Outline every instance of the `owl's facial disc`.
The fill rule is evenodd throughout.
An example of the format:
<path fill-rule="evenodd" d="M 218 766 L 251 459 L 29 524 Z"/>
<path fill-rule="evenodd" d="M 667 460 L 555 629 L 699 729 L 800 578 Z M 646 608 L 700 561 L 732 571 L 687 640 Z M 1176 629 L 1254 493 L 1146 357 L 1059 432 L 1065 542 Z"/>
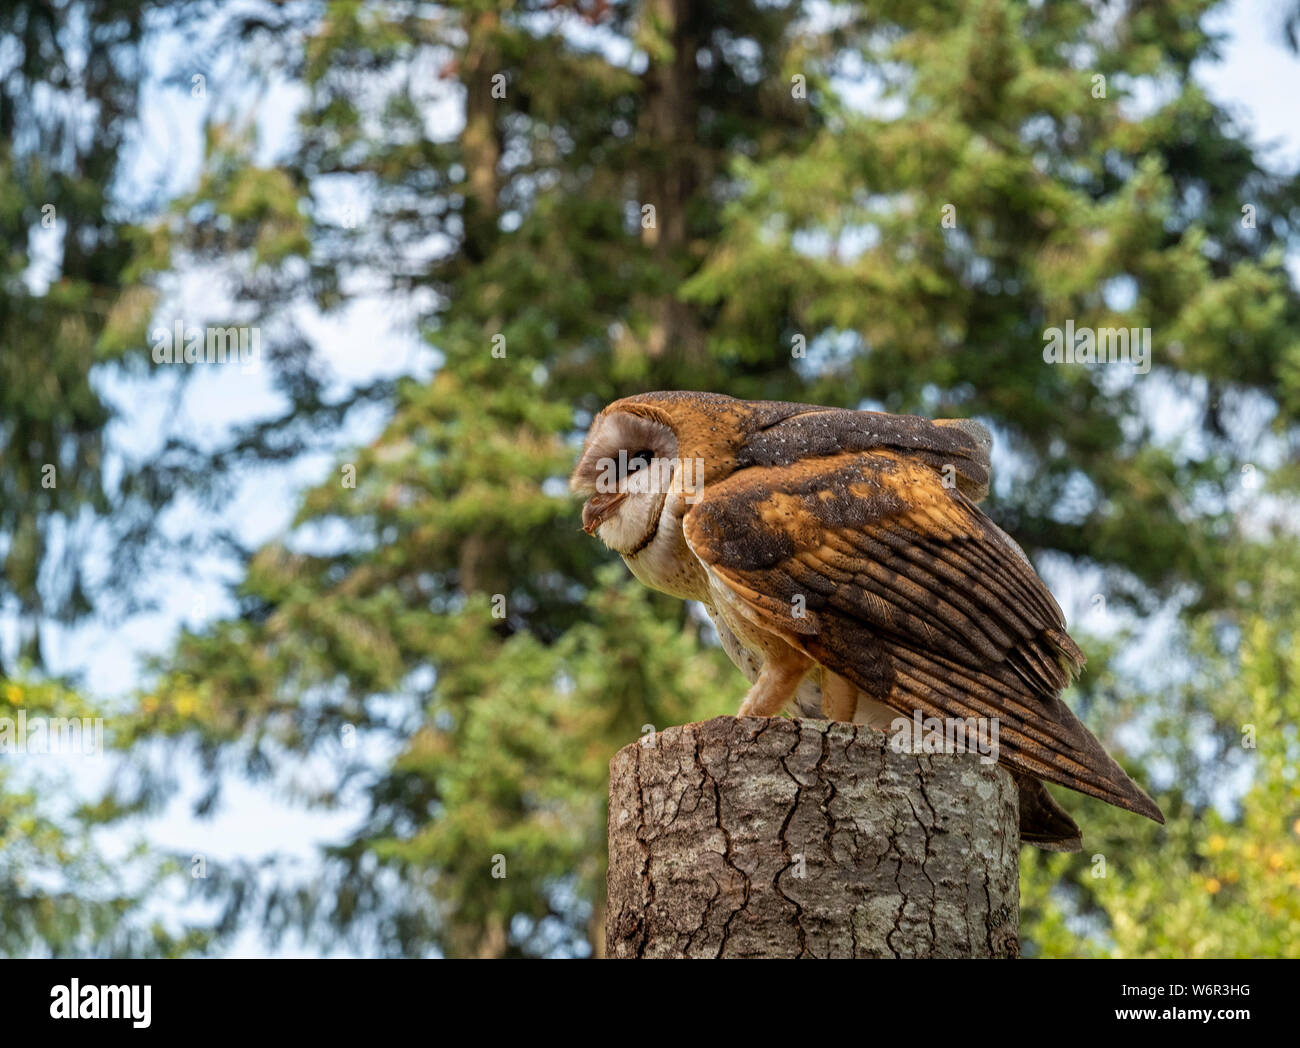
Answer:
<path fill-rule="evenodd" d="M 656 421 L 621 411 L 597 420 L 570 484 L 575 491 L 591 494 L 582 510 L 583 529 L 589 534 L 597 534 L 606 545 L 625 556 L 635 555 L 654 538 L 673 476 L 676 441 L 671 429 Z"/>
<path fill-rule="evenodd" d="M 661 511 L 668 492 L 668 481 L 671 476 L 671 462 L 647 455 L 648 449 L 636 449 L 620 454 L 618 461 L 627 461 L 630 465 L 609 484 L 614 491 L 599 491 L 589 499 L 583 510 L 584 527 L 590 533 L 595 532 L 612 549 L 626 556 L 634 555 L 652 540 L 658 528 Z M 639 461 L 645 462 L 638 467 L 634 464 Z"/>

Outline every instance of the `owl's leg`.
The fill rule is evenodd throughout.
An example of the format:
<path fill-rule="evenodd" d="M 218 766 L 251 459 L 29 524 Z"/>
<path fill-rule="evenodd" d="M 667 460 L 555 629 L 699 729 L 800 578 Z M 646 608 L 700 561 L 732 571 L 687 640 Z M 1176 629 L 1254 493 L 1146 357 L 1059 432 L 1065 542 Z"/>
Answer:
<path fill-rule="evenodd" d="M 811 658 L 791 648 L 778 652 L 768 651 L 758 676 L 746 696 L 739 710 L 739 716 L 772 717 L 778 715 L 792 698 L 801 681 L 813 663 Z"/>
<path fill-rule="evenodd" d="M 858 689 L 856 685 L 827 668 L 823 667 L 821 691 L 822 695 L 822 713 L 827 720 L 853 722 L 858 702 Z"/>

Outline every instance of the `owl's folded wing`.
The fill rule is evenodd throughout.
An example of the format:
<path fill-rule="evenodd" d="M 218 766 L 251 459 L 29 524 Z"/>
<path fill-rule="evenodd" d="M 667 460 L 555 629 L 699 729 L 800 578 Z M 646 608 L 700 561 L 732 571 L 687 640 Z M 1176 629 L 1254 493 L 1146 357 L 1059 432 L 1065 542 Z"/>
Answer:
<path fill-rule="evenodd" d="M 1124 772 L 1058 696 L 1084 663 L 1083 655 L 1065 631 L 1063 614 L 1019 547 L 958 490 L 948 489 L 935 469 L 892 451 L 840 453 L 769 468 L 745 469 L 706 489 L 683 521 L 687 543 L 711 575 L 751 618 L 904 715 L 997 719 L 1000 762 L 1015 770 L 1078 790 L 1163 823 L 1159 808 Z"/>

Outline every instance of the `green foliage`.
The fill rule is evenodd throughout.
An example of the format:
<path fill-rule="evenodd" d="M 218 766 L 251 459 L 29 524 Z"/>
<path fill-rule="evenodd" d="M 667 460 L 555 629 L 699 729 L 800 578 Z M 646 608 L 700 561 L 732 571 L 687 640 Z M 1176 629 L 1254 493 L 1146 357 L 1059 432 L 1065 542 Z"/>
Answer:
<path fill-rule="evenodd" d="M 151 288 L 132 285 L 133 228 L 117 190 L 137 106 L 139 53 L 146 13 L 139 4 L 105 0 L 77 5 L 18 1 L 0 8 L 0 320 L 0 616 L 17 650 L 0 652 L 0 740 L 0 817 L 0 956 L 178 955 L 207 948 L 209 931 L 179 927 L 146 905 L 153 892 L 183 884 L 176 861 L 124 842 L 126 812 L 110 802 L 82 808 L 66 800 L 86 791 L 84 776 L 68 774 L 64 758 L 16 748 L 19 718 L 106 717 L 98 702 L 41 674 L 44 628 L 85 618 L 103 595 L 112 595 L 137 564 L 142 528 L 171 493 L 151 488 L 128 466 L 112 472 L 106 432 L 117 415 L 103 393 L 103 377 L 122 374 L 147 357 L 142 335 L 155 301 Z M 92 578 L 85 559 L 95 517 L 108 524 L 119 554 L 107 577 Z M 77 770 L 109 766 L 111 757 L 78 759 Z"/>
<path fill-rule="evenodd" d="M 0 677 L 0 956 L 179 956 L 205 951 L 214 939 L 210 928 L 180 925 L 148 902 L 168 892 L 175 901 L 183 900 L 186 869 L 179 857 L 157 856 L 139 836 L 128 844 L 129 812 L 111 803 L 77 805 L 67 801 L 86 791 L 68 771 L 70 760 L 81 770 L 104 769 L 108 758 L 95 740 L 94 722 L 99 721 L 104 744 L 112 744 L 111 728 L 104 728 L 105 711 L 70 689 L 51 682 Z M 61 723 L 76 726 L 54 740 Z"/>
<path fill-rule="evenodd" d="M 104 489 L 104 432 L 112 414 L 92 381 L 92 368 L 131 354 L 117 339 L 102 340 L 130 254 L 125 221 L 109 207 L 114 176 L 136 99 L 132 76 L 109 41 L 139 42 L 142 14 L 118 3 L 93 5 L 83 26 L 62 25 L 54 8 L 44 3 L 15 3 L 0 13 L 0 36 L 7 44 L 0 84 L 0 266 L 0 558 L 0 609 L 20 619 L 21 657 L 41 661 L 40 619 L 74 620 L 90 610 L 89 586 L 79 554 L 58 539 L 85 510 L 108 513 L 110 493 Z M 73 53 L 81 56 L 85 68 L 74 68 Z"/>
<path fill-rule="evenodd" d="M 1194 957 L 1300 957 L 1300 747 L 1300 664 L 1296 642 L 1300 622 L 1293 605 L 1284 621 L 1248 616 L 1235 651 L 1208 653 L 1206 671 L 1182 697 L 1180 715 L 1210 714 L 1223 734 L 1209 761 L 1202 752 L 1207 735 L 1169 725 L 1160 733 L 1171 755 L 1182 764 L 1206 763 L 1192 790 L 1180 785 L 1165 828 L 1138 827 L 1105 811 L 1089 812 L 1084 856 L 1050 856 L 1027 849 L 1022 852 L 1022 898 L 1027 901 L 1024 929 L 1031 954 L 1047 956 Z M 1221 787 L 1213 798 L 1196 795 L 1209 782 L 1228 779 L 1228 772 L 1243 774 L 1248 785 L 1240 797 Z"/>

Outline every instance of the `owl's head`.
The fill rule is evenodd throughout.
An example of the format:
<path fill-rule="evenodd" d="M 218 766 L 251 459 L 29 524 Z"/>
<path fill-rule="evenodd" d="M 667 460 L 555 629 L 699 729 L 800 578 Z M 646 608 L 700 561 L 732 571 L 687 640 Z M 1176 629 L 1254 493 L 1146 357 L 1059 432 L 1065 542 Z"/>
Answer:
<path fill-rule="evenodd" d="M 681 482 L 677 461 L 678 438 L 662 413 L 649 406 L 619 402 L 611 406 L 595 418 L 570 482 L 572 491 L 588 496 L 582 512 L 582 525 L 587 534 L 597 534 L 609 548 L 625 556 L 633 556 L 654 539 L 666 499 Z"/>

